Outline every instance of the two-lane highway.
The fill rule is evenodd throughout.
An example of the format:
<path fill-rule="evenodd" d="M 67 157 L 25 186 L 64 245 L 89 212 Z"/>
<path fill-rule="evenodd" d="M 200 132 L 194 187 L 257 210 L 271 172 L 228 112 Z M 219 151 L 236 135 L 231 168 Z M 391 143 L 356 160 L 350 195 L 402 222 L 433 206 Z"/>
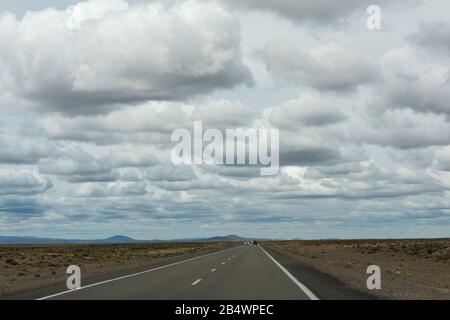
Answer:
<path fill-rule="evenodd" d="M 171 264 L 118 278 L 89 285 L 77 290 L 62 292 L 41 299 L 139 299 L 162 300 L 170 299 L 177 300 L 186 299 L 203 300 L 216 299 L 220 300 L 243 299 L 254 299 L 271 300 L 280 299 L 293 300 L 318 299 L 315 295 L 292 275 L 260 246 L 239 246 Z"/>

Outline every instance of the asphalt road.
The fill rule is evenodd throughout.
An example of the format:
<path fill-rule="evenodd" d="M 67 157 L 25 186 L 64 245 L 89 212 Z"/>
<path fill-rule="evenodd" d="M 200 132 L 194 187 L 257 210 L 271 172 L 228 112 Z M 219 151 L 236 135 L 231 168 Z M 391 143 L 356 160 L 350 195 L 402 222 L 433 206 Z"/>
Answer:
<path fill-rule="evenodd" d="M 86 299 L 122 299 L 179 300 L 183 299 L 198 300 L 208 300 L 212 299 L 223 300 L 245 299 L 266 300 L 302 300 L 317 299 L 316 295 L 312 292 L 275 260 L 269 253 L 259 246 L 239 246 L 217 252 L 138 273 L 89 285 L 74 291 L 60 292 L 42 299 Z"/>

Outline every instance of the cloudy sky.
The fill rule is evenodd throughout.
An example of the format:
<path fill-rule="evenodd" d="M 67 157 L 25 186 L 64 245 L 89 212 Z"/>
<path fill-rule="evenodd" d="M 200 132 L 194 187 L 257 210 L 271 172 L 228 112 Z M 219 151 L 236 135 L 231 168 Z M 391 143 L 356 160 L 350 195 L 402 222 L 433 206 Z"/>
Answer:
<path fill-rule="evenodd" d="M 389 0 L 293 1 L 289 0 L 159 1 L 133 0 L 50 1 L 0 0 L 0 235 L 25 235 L 91 239 L 122 233 L 139 239 L 193 237 L 233 233 L 250 236 L 285 238 L 433 237 L 450 235 L 450 26 L 448 1 Z M 178 128 L 192 128 L 194 120 L 202 120 L 206 128 L 229 128 L 266 126 L 280 129 L 280 173 L 275 176 L 260 176 L 258 168 L 214 165 L 176 166 L 170 162 L 171 132 Z M 381 6 L 381 31 L 368 31 L 366 7 L 371 3 Z"/>

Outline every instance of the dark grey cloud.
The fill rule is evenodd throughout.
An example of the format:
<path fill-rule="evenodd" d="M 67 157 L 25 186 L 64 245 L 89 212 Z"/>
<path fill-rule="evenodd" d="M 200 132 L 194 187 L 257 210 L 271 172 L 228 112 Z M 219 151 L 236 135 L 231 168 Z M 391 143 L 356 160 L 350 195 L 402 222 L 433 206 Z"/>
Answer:
<path fill-rule="evenodd" d="M 313 147 L 306 147 L 306 146 L 296 150 L 285 150 L 280 152 L 280 164 L 284 166 L 293 165 L 305 166 L 316 165 L 320 165 L 334 163 L 341 159 L 341 155 L 340 150 L 337 150 L 321 146 Z"/>
<path fill-rule="evenodd" d="M 413 47 L 401 47 L 403 48 L 393 49 L 384 54 L 382 66 L 383 64 L 384 83 L 378 89 L 380 98 L 376 103 L 380 109 L 411 109 L 421 113 L 450 114 L 450 107 L 448 103 L 450 96 L 450 84 L 448 81 L 448 63 L 442 60 L 428 55 Z"/>
<path fill-rule="evenodd" d="M 74 173 L 63 175 L 60 174 L 61 177 L 67 181 L 71 183 L 75 183 L 98 182 L 112 182 L 116 181 L 120 179 L 120 175 L 115 171 L 110 171 L 112 172 L 95 172 L 82 174 L 78 174 Z M 45 172 L 46 168 L 42 170 Z"/>
<path fill-rule="evenodd" d="M 347 163 L 341 163 L 334 165 L 316 166 L 308 168 L 307 173 L 304 175 L 308 178 L 312 179 L 328 177 L 348 176 L 349 174 L 361 172 L 363 169 L 360 162 L 349 162 Z"/>
<path fill-rule="evenodd" d="M 439 87 L 431 85 L 424 79 L 416 79 L 410 81 L 406 80 L 391 86 L 386 93 L 387 102 L 391 107 L 404 108 L 410 108 L 417 111 L 426 113 L 430 111 L 439 114 L 441 113 L 450 114 L 450 107 L 448 103 L 450 96 L 450 84 L 446 83 L 443 81 Z"/>
<path fill-rule="evenodd" d="M 169 191 L 206 190 L 216 190 L 225 189 L 228 185 L 222 181 L 219 180 L 214 177 L 204 177 L 189 181 L 160 181 L 153 183 L 157 186 L 162 189 Z"/>
<path fill-rule="evenodd" d="M 303 0 L 294 1 L 286 0 L 280 0 L 276 1 L 268 0 L 231 0 L 237 6 L 248 8 L 254 10 L 261 10 L 275 13 L 279 15 L 287 18 L 295 22 L 305 22 L 312 23 L 317 26 L 326 26 L 346 23 L 346 21 L 352 13 L 357 13 L 361 16 L 366 16 L 366 10 L 369 5 L 375 4 L 384 8 L 395 5 L 403 4 L 410 5 L 418 2 L 415 0 L 406 0 L 394 2 L 386 0 L 379 0 L 375 3 L 369 0 L 342 0 L 338 1 L 318 0 L 313 1 Z"/>
<path fill-rule="evenodd" d="M 450 24 L 447 22 L 433 22 L 431 23 L 423 23 L 419 24 L 419 28 L 418 32 L 410 36 L 409 38 L 413 44 L 429 49 L 437 53 L 442 53 L 448 55 L 450 52 Z"/>
<path fill-rule="evenodd" d="M 214 166 L 205 166 L 205 170 L 212 173 L 215 173 L 221 176 L 237 179 L 247 180 L 247 179 L 255 177 L 260 177 L 260 168 L 255 166 L 241 166 L 229 165 L 231 166 L 224 165 Z"/>
<path fill-rule="evenodd" d="M 6 216 L 11 222 L 16 221 L 24 220 L 26 219 L 44 215 L 51 207 L 39 200 L 39 199 L 27 196 L 28 197 L 21 197 L 15 196 L 14 198 L 8 197 L 9 198 L 0 197 L 0 216 Z"/>

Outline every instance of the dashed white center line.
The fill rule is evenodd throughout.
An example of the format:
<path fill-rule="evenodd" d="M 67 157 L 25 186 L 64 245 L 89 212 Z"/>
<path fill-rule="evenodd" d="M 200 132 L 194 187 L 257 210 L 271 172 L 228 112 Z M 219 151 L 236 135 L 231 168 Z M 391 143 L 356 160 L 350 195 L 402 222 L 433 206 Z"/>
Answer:
<path fill-rule="evenodd" d="M 231 261 L 231 258 L 228 258 L 229 261 Z"/>
<path fill-rule="evenodd" d="M 198 284 L 198 283 L 202 281 L 202 279 L 198 279 L 192 283 L 192 286 L 194 286 Z"/>
<path fill-rule="evenodd" d="M 222 262 L 222 265 L 225 265 L 226 263 L 227 262 Z"/>
<path fill-rule="evenodd" d="M 211 272 L 215 272 L 216 270 L 216 268 L 213 268 L 211 271 Z"/>

